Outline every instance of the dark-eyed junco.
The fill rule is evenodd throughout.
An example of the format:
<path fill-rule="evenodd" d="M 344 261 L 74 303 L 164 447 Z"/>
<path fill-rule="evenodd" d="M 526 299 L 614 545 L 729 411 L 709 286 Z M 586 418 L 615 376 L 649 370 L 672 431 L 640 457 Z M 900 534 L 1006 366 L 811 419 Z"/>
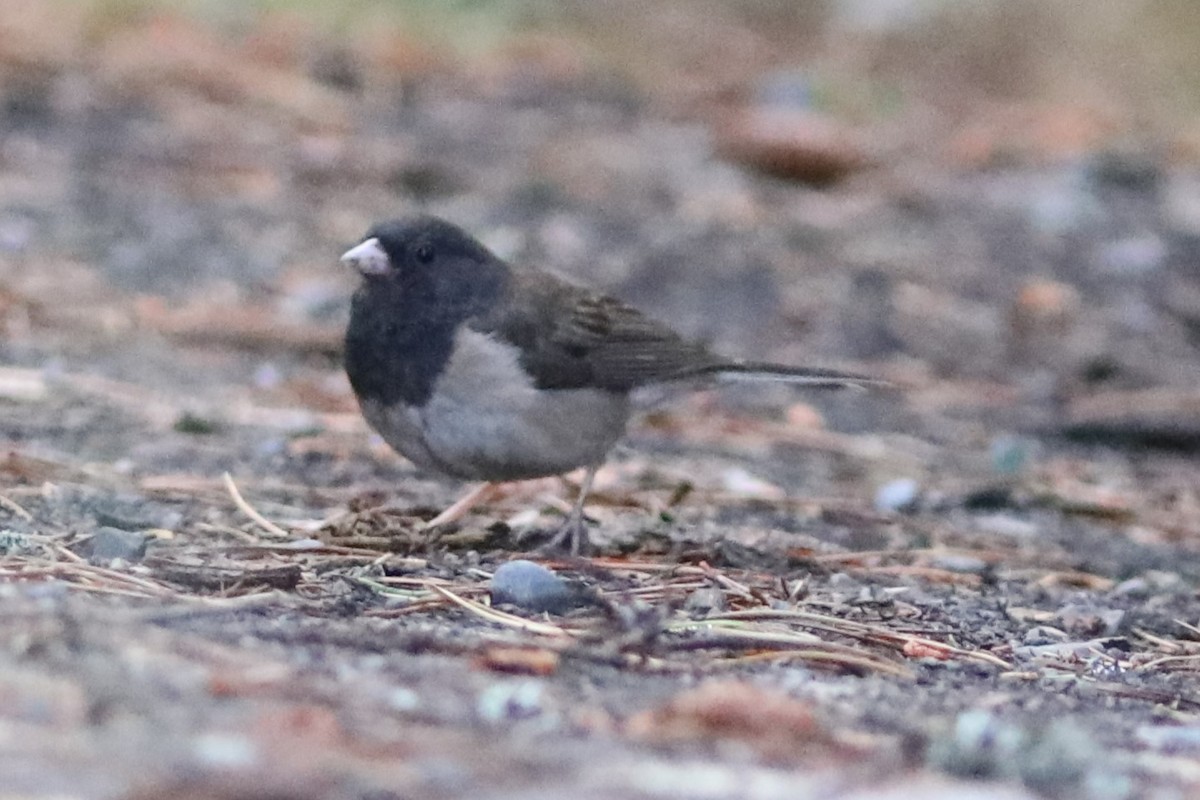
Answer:
<path fill-rule="evenodd" d="M 650 384 L 727 376 L 776 380 L 823 388 L 875 383 L 869 378 L 830 370 L 736 361 L 715 354 L 624 303 L 536 269 L 509 265 L 457 226 L 432 216 L 417 216 L 377 224 L 340 259 L 364 277 L 353 298 L 345 345 L 345 367 L 365 418 L 390 446 L 420 467 L 462 479 L 495 482 L 553 476 L 586 466 L 587 472 L 571 514 L 553 542 L 577 553 L 588 545 L 582 506 L 596 470 L 626 428 L 632 390 Z"/>

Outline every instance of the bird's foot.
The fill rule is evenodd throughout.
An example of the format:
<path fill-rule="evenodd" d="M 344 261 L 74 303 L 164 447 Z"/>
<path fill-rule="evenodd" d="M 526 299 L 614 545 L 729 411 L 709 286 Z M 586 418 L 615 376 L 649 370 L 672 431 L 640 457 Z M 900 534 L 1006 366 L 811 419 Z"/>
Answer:
<path fill-rule="evenodd" d="M 589 466 L 584 475 L 577 498 L 564 522 L 555 533 L 549 542 L 539 548 L 540 552 L 557 554 L 566 553 L 572 556 L 589 555 L 593 549 L 588 536 L 587 521 L 584 512 L 584 504 L 592 486 L 598 466 Z"/>
<path fill-rule="evenodd" d="M 537 549 L 539 553 L 549 555 L 559 555 L 584 556 L 593 553 L 593 548 L 588 535 L 586 519 L 581 515 L 571 514 L 556 530 L 549 541 Z"/>

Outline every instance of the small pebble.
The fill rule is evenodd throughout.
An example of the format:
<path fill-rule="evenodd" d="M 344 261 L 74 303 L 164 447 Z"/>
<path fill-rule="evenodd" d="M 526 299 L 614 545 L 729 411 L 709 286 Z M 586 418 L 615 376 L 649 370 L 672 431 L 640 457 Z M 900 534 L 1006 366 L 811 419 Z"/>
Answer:
<path fill-rule="evenodd" d="M 0 531 L 0 555 L 23 555 L 37 552 L 37 546 L 27 534 L 5 529 Z"/>
<path fill-rule="evenodd" d="M 1006 514 L 992 514 L 975 518 L 975 525 L 980 532 L 1020 540 L 1027 540 L 1035 538 L 1039 534 L 1039 529 L 1035 523 Z"/>
<path fill-rule="evenodd" d="M 284 379 L 281 371 L 277 365 L 271 362 L 262 362 L 255 369 L 252 376 L 252 382 L 256 388 L 267 390 L 276 389 L 282 384 Z"/>
<path fill-rule="evenodd" d="M 219 424 L 213 419 L 198 415 L 186 410 L 174 423 L 173 430 L 180 433 L 196 435 L 210 435 L 219 432 L 220 428 Z"/>
<path fill-rule="evenodd" d="M 491 583 L 491 598 L 493 606 L 507 604 L 532 612 L 563 613 L 578 604 L 579 596 L 566 581 L 547 568 L 527 560 L 514 560 L 501 565 L 494 573 Z"/>
<path fill-rule="evenodd" d="M 884 513 L 908 511 L 914 509 L 919 497 L 920 488 L 918 482 L 909 478 L 901 478 L 887 482 L 877 490 L 874 499 L 874 506 L 877 511 Z"/>
<path fill-rule="evenodd" d="M 221 768 L 243 768 L 255 764 L 259 758 L 258 746 L 246 736 L 213 732 L 200 735 L 193 741 L 193 752 L 198 761 L 205 766 Z"/>
<path fill-rule="evenodd" d="M 1098 153 L 1088 159 L 1084 166 L 1087 177 L 1092 185 L 1099 188 L 1117 188 L 1135 192 L 1153 193 L 1158 190 L 1164 178 L 1164 165 L 1162 159 L 1156 154 L 1139 147 L 1122 150 L 1110 150 Z"/>
<path fill-rule="evenodd" d="M 748 498 L 760 499 L 768 501 L 782 501 L 786 494 L 781 488 L 752 474 L 744 468 L 738 467 L 733 467 L 726 470 L 721 477 L 724 490 L 732 494 Z"/>
<path fill-rule="evenodd" d="M 984 560 L 964 555 L 944 555 L 932 559 L 933 566 L 949 571 L 967 574 L 981 574 L 987 570 L 988 564 Z"/>
<path fill-rule="evenodd" d="M 387 706 L 393 710 L 403 712 L 410 712 L 414 711 L 420 707 L 420 696 L 414 691 L 405 687 L 395 687 L 385 695 L 385 701 Z"/>
<path fill-rule="evenodd" d="M 1029 222 L 1036 232 L 1047 236 L 1066 235 L 1103 219 L 1103 207 L 1093 193 L 1084 184 L 1083 175 L 1066 173 L 1038 187 L 1036 191 L 1027 192 L 1030 199 L 1027 208 Z"/>
<path fill-rule="evenodd" d="M 1016 757 L 1025 740 L 1024 732 L 983 710 L 969 710 L 958 715 L 951 731 L 934 738 L 930 745 L 927 758 L 931 766 L 952 775 L 976 779 L 1009 777 Z"/>
<path fill-rule="evenodd" d="M 990 445 L 990 457 L 993 470 L 1002 475 L 1010 476 L 1019 474 L 1030 464 L 1035 455 L 1036 443 L 1024 437 L 1009 435 L 1002 435 L 993 439 Z"/>
<path fill-rule="evenodd" d="M 1109 272 L 1119 276 L 1137 276 L 1158 270 L 1165 262 L 1168 254 L 1167 246 L 1159 237 L 1151 235 L 1121 239 L 1110 243 L 1101 248 L 1096 260 L 1098 264 Z"/>
<path fill-rule="evenodd" d="M 498 682 L 481 692 L 476 703 L 476 711 L 480 719 L 486 723 L 493 724 L 536 717 L 544 713 L 545 696 L 544 686 L 540 681 Z"/>
<path fill-rule="evenodd" d="M 1087 729 L 1071 719 L 1057 719 L 1049 723 L 1045 728 L 1034 731 L 1016 759 L 1017 771 L 1024 785 L 1046 796 L 1065 796 L 1085 778 L 1101 757 L 1099 747 Z"/>
<path fill-rule="evenodd" d="M 1022 643 L 1028 647 L 1038 647 L 1065 642 L 1069 637 L 1065 631 L 1050 626 L 1040 625 L 1027 630 L 1023 636 Z"/>
<path fill-rule="evenodd" d="M 1139 576 L 1128 579 L 1118 584 L 1111 590 L 1110 595 L 1115 596 L 1148 597 L 1152 594 L 1181 594 L 1189 592 L 1189 588 L 1187 584 L 1178 573 L 1156 570 L 1149 570 Z"/>
<path fill-rule="evenodd" d="M 25 251 L 30 243 L 34 238 L 37 226 L 33 220 L 25 216 L 10 216 L 0 219 L 0 250 L 11 253 L 19 253 Z"/>
<path fill-rule="evenodd" d="M 848 574 L 843 572 L 839 572 L 831 575 L 828 581 L 828 585 L 831 589 L 842 590 L 858 590 L 862 585 L 854 578 Z"/>
<path fill-rule="evenodd" d="M 1104 609 L 1085 604 L 1068 604 L 1056 611 L 1056 616 L 1064 630 L 1075 635 L 1100 636 L 1111 636 L 1117 633 L 1124 618 L 1124 611 L 1120 609 Z"/>
<path fill-rule="evenodd" d="M 1077 661 L 1094 654 L 1097 647 L 1102 647 L 1104 643 L 1094 640 L 1071 641 L 1052 644 L 1021 646 L 1014 647 L 1012 651 L 1014 657 L 1019 661 L 1042 659 L 1051 659 L 1059 661 Z"/>
<path fill-rule="evenodd" d="M 984 485 L 973 489 L 962 497 L 961 504 L 963 508 L 974 511 L 987 510 L 997 510 L 1015 507 L 1019 504 L 1011 486 Z"/>
<path fill-rule="evenodd" d="M 702 617 L 725 611 L 727 606 L 723 592 L 719 589 L 712 587 L 698 589 L 690 593 L 684 603 L 684 610 L 693 616 Z"/>
<path fill-rule="evenodd" d="M 138 561 L 145 555 L 148 537 L 144 533 L 133 532 L 111 527 L 101 527 L 84 546 L 84 554 L 93 562 L 106 563 L 115 559 L 120 559 L 130 562 Z"/>

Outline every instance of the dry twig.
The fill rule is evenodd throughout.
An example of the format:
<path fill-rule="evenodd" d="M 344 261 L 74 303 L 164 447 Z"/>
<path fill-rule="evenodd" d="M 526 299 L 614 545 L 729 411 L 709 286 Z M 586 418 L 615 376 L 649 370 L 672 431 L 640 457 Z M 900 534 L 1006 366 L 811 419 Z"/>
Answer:
<path fill-rule="evenodd" d="M 237 506 L 242 512 L 269 534 L 278 538 L 290 539 L 293 535 L 265 518 L 244 499 L 229 473 L 224 472 L 222 478 L 226 489 Z"/>

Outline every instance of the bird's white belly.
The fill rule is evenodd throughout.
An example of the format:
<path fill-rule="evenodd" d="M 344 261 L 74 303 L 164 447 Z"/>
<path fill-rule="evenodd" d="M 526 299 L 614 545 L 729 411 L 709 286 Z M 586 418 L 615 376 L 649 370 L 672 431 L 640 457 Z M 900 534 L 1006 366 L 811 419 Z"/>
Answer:
<path fill-rule="evenodd" d="M 595 389 L 537 390 L 518 362 L 516 350 L 486 335 L 467 330 L 459 333 L 454 352 L 425 407 L 386 409 L 371 403 L 363 404 L 364 416 L 389 444 L 418 465 L 470 480 L 516 480 L 563 473 L 578 467 L 599 464 L 623 432 L 630 411 L 627 395 Z"/>

